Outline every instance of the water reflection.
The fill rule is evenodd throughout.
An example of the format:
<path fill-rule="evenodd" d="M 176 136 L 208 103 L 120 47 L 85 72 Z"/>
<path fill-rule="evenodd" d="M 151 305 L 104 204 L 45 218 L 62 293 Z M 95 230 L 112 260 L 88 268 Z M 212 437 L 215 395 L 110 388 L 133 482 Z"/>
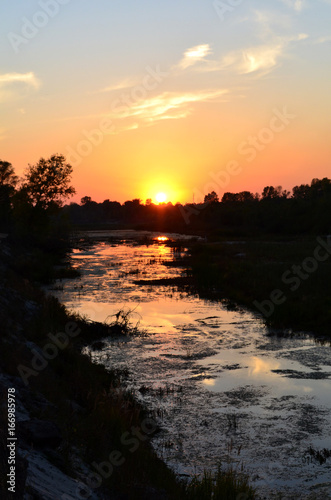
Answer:
<path fill-rule="evenodd" d="M 255 375 L 260 376 L 264 376 L 269 375 L 270 377 L 271 370 L 280 368 L 280 364 L 278 361 L 274 360 L 268 360 L 256 357 L 251 357 L 252 365 L 249 371 L 249 375 L 251 376 Z"/>
<path fill-rule="evenodd" d="M 299 491 L 299 498 L 305 498 L 307 489 L 325 480 L 323 469 L 303 464 L 302 458 L 306 449 L 312 444 L 326 443 L 331 433 L 331 395 L 329 377 L 331 373 L 331 359 L 329 346 L 318 345 L 306 336 L 301 339 L 268 336 L 262 321 L 248 312 L 237 309 L 229 311 L 221 303 L 205 301 L 173 287 L 161 286 L 139 286 L 136 281 L 179 277 L 183 271 L 171 265 L 173 250 L 165 244 L 167 235 L 155 235 L 155 244 L 138 244 L 129 239 L 124 245 L 105 241 L 75 250 L 72 255 L 73 265 L 82 271 L 81 279 L 63 281 L 58 290 L 53 292 L 69 307 L 97 321 L 103 321 L 124 307 L 132 308 L 140 316 L 140 326 L 150 334 L 148 338 L 134 338 L 124 344 L 119 340 L 110 340 L 101 351 L 90 352 L 95 361 L 116 368 L 129 367 L 128 386 L 148 407 L 163 429 L 153 441 L 157 451 L 178 474 L 199 472 L 205 467 L 214 467 L 219 459 L 242 461 L 255 479 L 260 492 L 269 499 L 275 484 L 282 489 L 284 499 L 294 497 L 293 491 Z M 160 397 L 160 388 L 172 388 Z M 287 478 L 290 467 L 292 482 Z M 165 445 L 169 440 L 174 444 L 170 447 Z M 268 481 L 262 481 L 261 477 L 268 477 Z M 240 458 L 236 451 L 240 448 Z"/>

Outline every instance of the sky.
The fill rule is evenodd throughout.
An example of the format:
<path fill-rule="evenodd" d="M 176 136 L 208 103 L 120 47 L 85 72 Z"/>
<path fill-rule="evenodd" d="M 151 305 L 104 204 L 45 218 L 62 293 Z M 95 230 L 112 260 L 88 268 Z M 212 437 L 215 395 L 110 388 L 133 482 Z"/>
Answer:
<path fill-rule="evenodd" d="M 170 202 L 200 202 L 207 193 L 213 190 L 221 197 L 224 192 L 252 191 L 260 193 L 265 185 L 282 185 L 286 190 L 316 178 L 331 177 L 331 0 L 52 0 L 16 0 L 0 4 L 0 159 L 10 161 L 20 177 L 29 165 L 56 153 L 63 154 L 73 167 L 72 183 L 78 192 L 72 200 L 78 202 L 85 195 L 99 202 L 108 199 L 122 202 L 136 198 L 155 200 L 158 193 L 165 193 Z"/>

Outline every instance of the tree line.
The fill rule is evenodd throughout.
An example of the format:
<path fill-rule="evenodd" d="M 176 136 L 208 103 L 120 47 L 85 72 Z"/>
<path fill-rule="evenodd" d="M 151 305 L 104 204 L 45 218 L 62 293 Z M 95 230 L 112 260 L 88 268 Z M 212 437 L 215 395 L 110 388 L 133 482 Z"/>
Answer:
<path fill-rule="evenodd" d="M 164 231 L 186 231 L 214 232 L 227 235 L 292 234 L 321 233 L 330 233 L 331 197 L 331 179 L 313 179 L 311 183 L 294 186 L 291 192 L 284 189 L 280 186 L 266 186 L 261 194 L 242 191 L 237 193 L 225 192 L 220 200 L 218 194 L 213 191 L 205 195 L 203 203 L 174 204 L 170 203 L 155 205 L 150 198 L 144 203 L 139 199 L 127 200 L 123 204 L 107 199 L 100 203 L 93 201 L 90 196 L 84 196 L 79 203 L 63 203 L 76 193 L 71 183 L 72 168 L 63 155 L 56 154 L 47 159 L 42 158 L 34 165 L 29 165 L 21 179 L 15 174 L 15 170 L 10 162 L 0 160 L 0 230 L 23 236 L 54 234 L 63 233 L 73 226 L 93 228 L 107 227 L 112 228 L 133 227 L 139 229 L 148 229 Z"/>
<path fill-rule="evenodd" d="M 213 191 L 205 195 L 203 203 L 174 204 L 170 203 L 157 205 L 148 200 L 144 204 L 139 198 L 121 203 L 107 199 L 100 203 L 95 202 L 88 196 L 83 197 L 80 204 L 74 203 L 65 206 L 63 210 L 74 225 L 85 225 L 89 227 L 107 225 L 111 227 L 133 226 L 138 229 L 149 229 L 167 231 L 183 231 L 216 232 L 226 235 L 234 235 L 257 236 L 261 234 L 292 234 L 327 233 L 331 232 L 330 222 L 331 208 L 331 180 L 327 178 L 319 179 L 314 178 L 310 184 L 303 184 L 293 187 L 292 191 L 285 190 L 280 186 L 266 186 L 261 194 L 242 191 L 237 193 L 225 192 L 220 201 L 217 193 Z"/>

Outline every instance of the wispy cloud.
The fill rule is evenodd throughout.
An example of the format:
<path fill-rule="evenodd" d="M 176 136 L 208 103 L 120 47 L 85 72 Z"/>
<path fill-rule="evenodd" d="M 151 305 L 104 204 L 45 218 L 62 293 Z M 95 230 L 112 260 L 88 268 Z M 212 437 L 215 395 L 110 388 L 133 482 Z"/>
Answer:
<path fill-rule="evenodd" d="M 188 49 L 184 54 L 182 59 L 177 66 L 182 69 L 185 69 L 198 63 L 205 60 L 206 56 L 212 53 L 211 48 L 209 44 L 202 44 Z"/>
<path fill-rule="evenodd" d="M 117 82 L 98 91 L 99 92 L 111 92 L 113 91 L 127 89 L 132 87 L 140 83 L 141 83 L 137 77 L 137 79 L 131 78 L 127 78 L 125 79 Z"/>
<path fill-rule="evenodd" d="M 331 35 L 327 35 L 327 36 L 317 38 L 313 43 L 316 44 L 323 44 L 329 42 L 331 42 Z"/>
<path fill-rule="evenodd" d="M 30 73 L 8 73 L 0 75 L 0 85 L 9 85 L 17 83 L 23 83 L 32 86 L 36 88 L 40 87 L 40 82 L 36 77 L 33 72 L 28 72 Z"/>
<path fill-rule="evenodd" d="M 291 9 L 295 10 L 297 12 L 301 12 L 305 6 L 305 1 L 303 0 L 281 0 L 281 2 Z"/>
<path fill-rule="evenodd" d="M 286 37 L 277 37 L 268 43 L 261 44 L 253 47 L 233 51 L 227 54 L 219 61 L 214 60 L 209 62 L 202 67 L 197 68 L 197 71 L 203 72 L 222 71 L 231 71 L 238 74 L 243 74 L 258 73 L 262 76 L 277 66 L 282 58 L 286 54 L 287 48 L 291 42 L 298 42 L 306 39 L 309 36 L 303 33 L 296 36 Z"/>
<path fill-rule="evenodd" d="M 118 112 L 114 112 L 111 116 L 113 118 L 132 118 L 146 122 L 153 122 L 159 120 L 184 118 L 190 114 L 194 104 L 204 102 L 216 100 L 225 95 L 228 91 L 224 89 L 220 90 L 209 90 L 194 92 L 183 93 L 169 92 L 165 92 L 149 99 L 139 101 L 130 107 L 125 108 Z"/>
<path fill-rule="evenodd" d="M 238 65 L 239 69 L 239 72 L 245 74 L 260 71 L 267 71 L 276 66 L 283 55 L 287 46 L 293 41 L 300 41 L 309 37 L 305 34 L 300 34 L 295 37 L 288 37 L 290 38 L 281 37 L 272 44 L 268 45 L 264 45 L 248 49 L 242 52 L 241 61 Z"/>
<path fill-rule="evenodd" d="M 243 51 L 238 62 L 239 73 L 246 74 L 251 73 L 262 70 L 269 70 L 277 65 L 278 58 L 281 56 L 283 48 L 281 44 L 271 46 L 266 46 L 258 47 L 246 50 Z"/>
<path fill-rule="evenodd" d="M 94 120 L 104 118 L 111 119 L 114 126 L 114 130 L 112 135 L 152 125 L 156 122 L 163 120 L 176 120 L 185 118 L 194 112 L 194 105 L 206 102 L 224 102 L 228 100 L 226 96 L 230 91 L 226 89 L 209 89 L 209 90 L 190 92 L 164 92 L 148 99 L 142 99 L 130 105 L 125 104 L 117 100 L 117 105 L 110 113 L 100 113 L 86 116 L 82 115 L 75 116 L 71 116 L 59 119 L 59 121 L 84 120 L 89 119 Z"/>
<path fill-rule="evenodd" d="M 0 103 L 14 101 L 18 98 L 26 95 L 30 88 L 37 89 L 41 86 L 41 83 L 32 71 L 28 73 L 10 73 L 0 74 Z"/>
<path fill-rule="evenodd" d="M 269 41 L 277 36 L 280 36 L 280 33 L 284 33 L 292 31 L 293 21 L 293 17 L 287 12 L 282 11 L 279 9 L 255 9 L 253 11 L 253 15 L 252 19 L 247 18 L 247 21 L 252 23 L 256 26 L 255 31 L 255 35 L 259 38 L 265 41 Z"/>

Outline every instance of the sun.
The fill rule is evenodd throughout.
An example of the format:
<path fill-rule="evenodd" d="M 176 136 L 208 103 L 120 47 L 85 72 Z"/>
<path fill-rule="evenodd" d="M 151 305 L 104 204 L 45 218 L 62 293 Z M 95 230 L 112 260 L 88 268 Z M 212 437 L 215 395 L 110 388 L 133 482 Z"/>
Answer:
<path fill-rule="evenodd" d="M 165 193 L 161 192 L 159 192 L 156 196 L 156 198 L 155 196 L 157 202 L 160 203 L 164 203 L 167 199 L 167 195 Z"/>

